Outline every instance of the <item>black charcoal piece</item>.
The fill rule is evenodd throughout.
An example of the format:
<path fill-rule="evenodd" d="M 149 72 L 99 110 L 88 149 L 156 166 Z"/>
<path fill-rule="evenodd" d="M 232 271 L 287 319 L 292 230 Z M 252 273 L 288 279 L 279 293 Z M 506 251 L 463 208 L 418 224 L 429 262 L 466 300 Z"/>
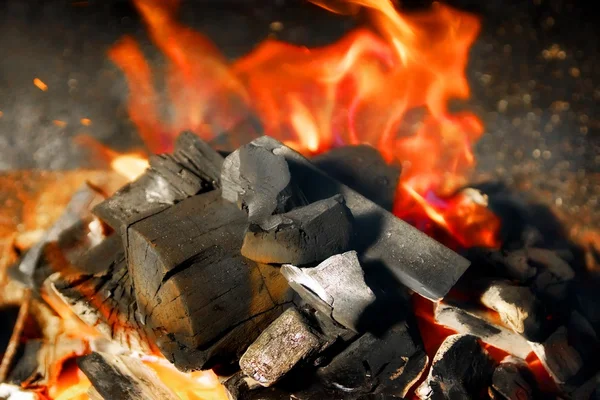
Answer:
<path fill-rule="evenodd" d="M 275 267 L 258 264 L 242 256 L 240 250 L 247 223 L 247 215 L 233 204 L 223 199 L 220 189 L 188 198 L 161 212 L 132 224 L 127 231 L 127 259 L 129 272 L 134 284 L 137 304 L 144 324 L 154 332 L 156 344 L 166 357 L 181 369 L 197 369 L 205 367 L 212 357 L 232 358 L 239 357 L 245 349 L 282 310 L 281 305 L 289 300 L 287 283 Z"/>
<path fill-rule="evenodd" d="M 507 328 L 494 322 L 486 316 L 486 313 L 463 304 L 455 302 L 444 302 L 435 304 L 434 316 L 437 323 L 447 327 L 461 334 L 470 334 L 476 336 L 484 342 L 509 353 L 521 358 L 526 358 L 528 354 L 532 351 L 528 342 L 522 336 Z"/>
<path fill-rule="evenodd" d="M 80 258 L 72 268 L 71 274 L 62 275 L 56 274 L 50 277 L 46 283 L 48 289 L 67 304 L 72 312 L 88 325 L 92 327 L 106 338 L 114 341 L 131 350 L 148 353 L 152 350 L 151 341 L 146 334 L 145 327 L 136 317 L 138 311 L 133 284 L 128 272 L 121 238 L 117 235 L 113 235 L 91 250 L 85 256 Z"/>
<path fill-rule="evenodd" d="M 311 161 L 320 169 L 335 179 L 351 188 L 388 211 L 392 210 L 396 193 L 397 184 L 399 180 L 401 169 L 399 165 L 391 165 L 385 162 L 380 152 L 371 146 L 367 145 L 356 145 L 336 148 L 315 157 Z"/>
<path fill-rule="evenodd" d="M 563 326 L 559 328 L 542 343 L 531 343 L 532 348 L 551 377 L 559 384 L 563 384 L 576 375 L 580 371 L 583 366 L 583 359 L 577 350 L 569 342 L 567 327 Z"/>
<path fill-rule="evenodd" d="M 193 132 L 187 131 L 180 134 L 176 141 L 173 157 L 178 163 L 202 179 L 206 184 L 211 185 L 215 188 L 220 186 L 220 178 L 221 170 L 224 158 L 208 144 L 202 140 Z"/>
<path fill-rule="evenodd" d="M 214 171 L 220 169 L 223 161 L 222 157 L 214 150 L 210 150 L 207 144 L 193 134 L 186 132 L 178 138 L 174 154 L 154 156 L 150 157 L 150 168 L 134 181 L 129 183 L 93 209 L 94 214 L 116 230 L 120 230 L 123 225 L 127 225 L 160 211 L 192 195 L 212 190 L 219 186 Z M 205 168 L 204 172 L 199 170 Z"/>
<path fill-rule="evenodd" d="M 319 201 L 306 206 L 297 208 L 287 213 L 270 216 L 256 223 L 251 223 L 249 228 L 245 235 L 241 251 L 242 255 L 257 262 L 266 263 L 302 265 L 321 261 L 332 255 L 341 253 L 349 250 L 352 233 L 353 218 L 342 197 L 338 195 L 331 198 Z"/>
<path fill-rule="evenodd" d="M 356 250 L 360 255 L 361 263 L 383 268 L 390 272 L 390 276 L 423 296 L 436 301 L 445 295 L 469 266 L 469 262 L 465 259 L 398 218 L 348 187 L 333 179 L 317 168 L 301 155 L 272 138 L 264 136 L 253 141 L 251 145 L 264 148 L 276 155 L 284 157 L 294 180 L 302 191 L 309 203 L 328 198 L 336 194 L 342 194 L 355 219 L 354 229 Z"/>
<path fill-rule="evenodd" d="M 427 366 L 427 357 L 410 331 L 404 323 L 400 323 L 390 328 L 383 336 L 377 337 L 370 333 L 366 333 L 354 341 L 344 350 L 333 358 L 328 364 L 317 370 L 317 374 L 323 383 L 333 389 L 341 390 L 347 393 L 346 398 L 354 398 L 351 394 L 381 393 L 405 396 L 409 389 L 418 381 Z"/>
<path fill-rule="evenodd" d="M 581 385 L 571 394 L 571 398 L 575 400 L 600 400 L 600 371 L 593 376 Z"/>
<path fill-rule="evenodd" d="M 241 147 L 228 156 L 224 161 L 221 176 L 223 198 L 237 205 L 241 208 L 247 210 L 249 220 L 254 222 L 259 221 L 276 213 L 281 213 L 291 210 L 293 203 L 294 191 L 288 164 L 283 156 L 277 155 L 267 149 L 250 143 Z"/>
<path fill-rule="evenodd" d="M 295 308 L 290 308 L 272 322 L 248 348 L 241 358 L 239 363 L 242 371 L 262 385 L 267 387 L 272 385 L 299 363 L 320 351 L 331 342 L 315 329 L 301 313 Z"/>
<path fill-rule="evenodd" d="M 300 268 L 290 265 L 282 265 L 281 272 L 293 289 L 309 304 L 338 323 L 356 332 L 360 331 L 360 324 L 366 310 L 376 300 L 373 292 L 365 282 L 364 274 L 355 251 L 350 251 L 329 258 L 314 268 Z"/>
<path fill-rule="evenodd" d="M 528 281 L 536 275 L 537 268 L 529 264 L 529 260 L 527 254 L 527 249 L 522 249 L 510 251 L 499 250 L 484 248 L 472 248 L 467 250 L 466 257 L 475 264 L 480 266 L 488 271 L 493 272 L 493 275 L 498 277 L 517 281 L 523 283 Z"/>
<path fill-rule="evenodd" d="M 539 297 L 551 302 L 561 302 L 567 299 L 570 282 L 574 279 L 575 275 L 573 270 L 566 261 L 561 258 L 556 252 L 547 249 L 531 248 L 527 250 L 529 262 L 537 267 L 538 272 L 532 284 L 532 288 Z"/>
<path fill-rule="evenodd" d="M 513 285 L 507 282 L 499 281 L 491 283 L 482 295 L 481 300 L 485 306 L 498 312 L 502 321 L 509 327 L 530 341 L 534 341 L 542 339 L 544 334 L 544 324 L 545 318 L 541 305 L 531 290 L 527 287 Z"/>
<path fill-rule="evenodd" d="M 456 334 L 447 337 L 441 345 L 434 357 L 428 377 L 416 390 L 417 396 L 421 399 L 479 399 L 482 393 L 486 391 L 491 381 L 494 365 L 487 353 L 481 346 L 475 336 L 469 335 Z"/>
<path fill-rule="evenodd" d="M 493 374 L 492 380 L 492 384 L 490 388 L 490 394 L 493 399 L 512 400 L 534 400 L 538 398 L 539 394 L 536 381 L 526 362 L 521 359 L 514 357 L 506 357 L 496 368 Z"/>
<path fill-rule="evenodd" d="M 78 358 L 77 363 L 82 372 L 86 375 L 91 382 L 97 394 L 104 400 L 113 400 L 117 399 L 124 400 L 176 400 L 181 399 L 163 383 L 153 370 L 143 364 L 141 360 L 123 355 L 116 355 L 94 352 L 88 355 Z"/>

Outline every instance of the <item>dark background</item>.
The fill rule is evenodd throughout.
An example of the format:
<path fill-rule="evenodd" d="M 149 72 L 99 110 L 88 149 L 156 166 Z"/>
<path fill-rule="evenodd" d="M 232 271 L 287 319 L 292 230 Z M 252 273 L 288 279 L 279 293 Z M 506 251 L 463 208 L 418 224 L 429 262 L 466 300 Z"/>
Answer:
<path fill-rule="evenodd" d="M 521 1 L 450 1 L 459 8 L 474 12 L 482 17 L 482 32 L 472 51 L 468 72 L 473 94 L 469 105 L 486 123 L 486 135 L 478 144 L 478 179 L 498 179 L 590 224 L 595 224 L 600 192 L 600 119 L 597 104 L 600 100 L 600 42 L 593 2 L 535 0 Z M 139 17 L 128 1 L 42 1 L 10 0 L 0 4 L 0 170 L 20 168 L 64 169 L 87 165 L 80 149 L 70 141 L 75 134 L 88 133 L 118 150 L 140 144 L 125 111 L 127 89 L 122 75 L 105 57 L 106 49 L 125 33 L 132 34 L 141 41 L 154 66 L 160 68 L 164 60 L 149 43 Z M 331 42 L 353 26 L 356 21 L 334 15 L 302 1 L 264 1 L 190 0 L 182 4 L 181 21 L 207 34 L 231 59 L 244 54 L 270 34 L 287 41 L 312 46 Z M 36 76 L 50 88 L 45 93 L 32 84 Z M 270 23 L 282 21 L 284 29 L 277 33 L 271 31 Z M 407 1 L 402 5 L 406 8 L 422 7 L 424 2 Z M 91 118 L 92 126 L 81 125 L 80 118 Z M 67 122 L 65 127 L 54 126 L 53 119 Z"/>

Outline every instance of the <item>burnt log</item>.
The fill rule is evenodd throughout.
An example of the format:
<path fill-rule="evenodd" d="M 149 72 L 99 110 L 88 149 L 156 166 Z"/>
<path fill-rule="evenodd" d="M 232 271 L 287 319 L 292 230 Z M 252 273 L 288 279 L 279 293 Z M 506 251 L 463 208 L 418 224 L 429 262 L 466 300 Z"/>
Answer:
<path fill-rule="evenodd" d="M 513 400 L 525 400 L 529 399 L 533 400 L 540 397 L 535 378 L 529 369 L 526 362 L 521 359 L 513 357 L 507 357 L 495 368 L 492 379 L 492 384 L 488 392 L 492 399 Z"/>
<path fill-rule="evenodd" d="M 341 254 L 332 256 L 314 268 L 300 268 L 290 265 L 282 265 L 281 272 L 293 289 L 308 303 L 313 307 L 336 322 L 358 333 L 365 318 L 364 313 L 375 301 L 375 296 L 372 290 L 366 285 L 362 269 L 355 250 Z"/>
<path fill-rule="evenodd" d="M 277 318 L 248 348 L 241 358 L 239 363 L 242 371 L 248 376 L 254 379 L 263 386 L 271 386 L 298 364 L 314 355 L 332 343 L 331 339 L 327 338 L 308 322 L 306 318 L 295 308 L 290 308 Z"/>
<path fill-rule="evenodd" d="M 309 205 L 297 208 L 289 212 L 268 217 L 257 223 L 251 223 L 244 239 L 241 251 L 242 255 L 257 262 L 266 263 L 303 265 L 324 260 L 333 255 L 349 250 L 352 233 L 352 215 L 346 206 L 341 196 L 334 197 L 316 202 Z"/>
<path fill-rule="evenodd" d="M 513 285 L 507 282 L 496 281 L 491 283 L 482 295 L 480 300 L 485 306 L 498 312 L 502 321 L 508 326 L 516 332 L 520 334 L 529 341 L 536 341 L 542 339 L 545 332 L 544 327 L 545 317 L 542 306 L 536 297 L 528 287 Z"/>
<path fill-rule="evenodd" d="M 94 248 L 78 260 L 71 270 L 74 273 L 67 275 L 54 275 L 48 279 L 47 284 L 57 297 L 61 299 L 77 317 L 108 339 L 113 340 L 131 350 L 149 353 L 153 348 L 144 326 L 137 317 L 138 311 L 133 284 L 127 268 L 122 241 L 118 235 L 113 235 Z"/>
<path fill-rule="evenodd" d="M 482 398 L 482 394 L 486 391 L 491 381 L 494 368 L 493 363 L 487 353 L 481 346 L 475 336 L 456 334 L 447 337 L 441 345 L 433 359 L 428 377 L 416 390 L 417 396 L 421 399 L 475 399 Z"/>
<path fill-rule="evenodd" d="M 356 145 L 336 148 L 310 159 L 314 164 L 330 176 L 364 196 L 388 211 L 392 211 L 401 169 L 399 165 L 386 163 L 379 151 L 368 145 Z"/>
<path fill-rule="evenodd" d="M 262 330 L 281 313 L 283 304 L 290 300 L 285 279 L 278 274 L 275 267 L 258 264 L 242 256 L 240 250 L 247 224 L 247 215 L 222 197 L 220 189 L 188 198 L 169 208 L 133 224 L 127 230 L 128 269 L 134 284 L 137 303 L 144 323 L 154 334 L 156 344 L 165 356 L 179 368 L 184 370 L 205 368 L 211 358 L 236 359 Z"/>
<path fill-rule="evenodd" d="M 444 301 L 435 305 L 434 313 L 435 321 L 439 324 L 447 327 L 461 334 L 470 334 L 475 336 L 484 342 L 523 359 L 532 351 L 530 346 L 526 339 L 517 333 L 503 326 L 493 322 L 491 318 L 487 318 L 485 312 L 480 311 L 466 305 L 455 302 L 448 302 Z"/>
<path fill-rule="evenodd" d="M 331 389 L 340 389 L 347 393 L 346 398 L 356 398 L 368 393 L 379 393 L 404 397 L 408 391 L 419 379 L 427 366 L 427 357 L 423 351 L 419 341 L 415 339 L 405 323 L 398 323 L 379 338 L 370 333 L 366 333 L 354 341 L 343 351 L 337 355 L 326 365 L 317 370 L 317 375 L 323 384 Z"/>
<path fill-rule="evenodd" d="M 141 399 L 154 400 L 179 400 L 178 396 L 162 382 L 155 372 L 145 365 L 138 359 L 122 355 L 114 355 L 103 353 L 94 352 L 88 355 L 78 358 L 77 363 L 79 367 L 92 383 L 95 392 L 101 399 L 110 400 L 118 399 L 125 400 L 137 400 Z"/>
<path fill-rule="evenodd" d="M 470 262 L 393 215 L 384 209 L 348 187 L 331 178 L 298 153 L 269 137 L 265 136 L 255 140 L 247 146 L 260 147 L 285 158 L 292 177 L 302 191 L 309 203 L 328 198 L 341 193 L 354 217 L 354 244 L 364 266 L 382 267 L 388 271 L 392 277 L 423 296 L 436 301 L 444 296 L 469 266 Z"/>
<path fill-rule="evenodd" d="M 150 157 L 150 168 L 134 181 L 127 184 L 110 197 L 93 208 L 94 214 L 118 232 L 123 225 L 127 225 L 160 211 L 184 199 L 196 194 L 212 190 L 218 187 L 218 176 L 215 176 L 215 171 L 221 168 L 223 158 L 199 138 L 191 133 L 185 132 L 177 140 L 174 154 L 154 156 Z"/>
<path fill-rule="evenodd" d="M 241 147 L 226 158 L 223 164 L 221 179 L 223 185 L 222 192 L 224 199 L 236 204 L 242 209 L 247 210 L 249 220 L 254 223 L 274 214 L 283 213 L 302 203 L 297 203 L 295 198 L 299 193 L 294 187 L 288 165 L 284 157 L 276 154 L 262 147 L 250 144 Z"/>

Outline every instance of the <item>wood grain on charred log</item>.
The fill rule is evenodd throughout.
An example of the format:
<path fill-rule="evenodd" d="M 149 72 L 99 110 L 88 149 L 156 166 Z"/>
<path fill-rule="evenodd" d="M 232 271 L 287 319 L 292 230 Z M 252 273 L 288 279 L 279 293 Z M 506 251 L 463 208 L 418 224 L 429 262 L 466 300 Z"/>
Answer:
<path fill-rule="evenodd" d="M 184 369 L 196 369 L 204 367 L 210 357 L 239 355 L 258 335 L 281 311 L 281 305 L 289 300 L 284 281 L 269 271 L 274 267 L 257 264 L 241 255 L 240 250 L 247 223 L 247 215 L 235 206 L 222 198 L 220 189 L 189 198 L 161 212 L 131 225 L 127 232 L 128 267 L 136 289 L 136 299 L 145 323 L 154 333 L 158 347 L 178 367 Z"/>

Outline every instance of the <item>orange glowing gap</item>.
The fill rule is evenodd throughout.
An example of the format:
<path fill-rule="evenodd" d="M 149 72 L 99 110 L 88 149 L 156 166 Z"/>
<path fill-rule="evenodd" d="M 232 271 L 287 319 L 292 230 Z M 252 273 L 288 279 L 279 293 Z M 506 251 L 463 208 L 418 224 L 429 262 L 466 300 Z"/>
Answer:
<path fill-rule="evenodd" d="M 253 115 L 259 116 L 266 133 L 309 156 L 345 144 L 367 143 L 379 149 L 388 161 L 400 162 L 404 166 L 395 209 L 396 214 L 418 225 L 433 222 L 449 236 L 449 240 L 462 246 L 497 246 L 498 219 L 482 204 L 456 193 L 466 182 L 475 163 L 472 148 L 483 132 L 483 126 L 477 117 L 470 113 L 450 114 L 447 109 L 448 100 L 468 98 L 469 88 L 465 73 L 469 50 L 479 30 L 479 20 L 474 16 L 437 3 L 428 11 L 401 16 L 390 0 L 312 0 L 316 4 L 334 12 L 366 15 L 370 26 L 352 31 L 336 42 L 321 48 L 297 46 L 274 40 L 265 41 L 249 54 L 230 65 L 206 37 L 178 23 L 175 17 L 178 0 L 133 0 L 146 23 L 152 40 L 168 59 L 166 81 L 169 103 L 165 104 L 153 85 L 153 73 L 134 39 L 126 36 L 109 51 L 109 56 L 123 71 L 129 83 L 129 114 L 150 150 L 156 153 L 172 149 L 173 139 L 182 129 L 192 129 L 204 138 L 211 138 Z"/>

